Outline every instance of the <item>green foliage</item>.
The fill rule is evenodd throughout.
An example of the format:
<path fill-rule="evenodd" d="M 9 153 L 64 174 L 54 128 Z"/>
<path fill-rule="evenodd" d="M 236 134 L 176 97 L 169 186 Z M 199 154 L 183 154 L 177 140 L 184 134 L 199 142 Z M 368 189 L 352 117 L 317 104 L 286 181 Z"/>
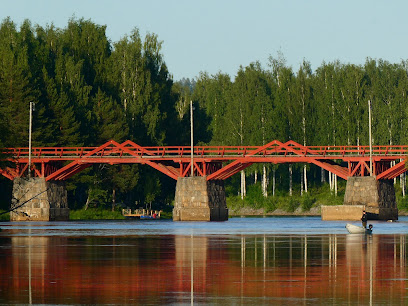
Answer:
<path fill-rule="evenodd" d="M 317 200 L 308 193 L 304 195 L 301 200 L 301 205 L 302 211 L 309 211 L 313 205 L 316 201 Z"/>
<path fill-rule="evenodd" d="M 399 210 L 408 211 L 408 197 L 406 196 L 404 197 L 401 196 L 397 197 L 397 206 Z"/>
<path fill-rule="evenodd" d="M 10 214 L 8 213 L 3 213 L 5 212 L 4 210 L 0 210 L 0 223 L 1 221 L 5 222 L 10 221 Z"/>
<path fill-rule="evenodd" d="M 400 189 L 400 184 L 395 184 L 394 187 L 395 187 L 396 199 L 397 206 L 400 211 L 408 212 L 408 196 L 403 197 L 401 187 Z"/>
<path fill-rule="evenodd" d="M 231 101 L 231 89 L 232 83 L 230 78 L 228 75 L 220 73 L 212 77 L 205 73 L 201 73 L 199 77 L 192 93 L 194 100 L 198 102 L 199 106 L 204 109 L 207 115 L 210 119 L 207 124 L 207 128 L 211 131 L 212 135 L 211 143 L 218 145 L 228 145 L 229 130 L 225 127 L 228 123 L 228 119 L 226 118 L 227 106 Z"/>
<path fill-rule="evenodd" d="M 70 220 L 89 220 L 108 219 L 125 219 L 122 214 L 121 211 L 112 211 L 107 209 L 97 208 L 88 208 L 90 209 L 71 210 L 70 213 Z"/>
<path fill-rule="evenodd" d="M 243 200 L 238 196 L 227 196 L 227 207 L 235 211 L 245 207 L 256 209 L 262 209 L 265 214 L 279 209 L 287 213 L 292 213 L 300 207 L 302 212 L 308 212 L 311 208 L 322 205 L 341 205 L 343 201 L 344 190 L 345 184 L 341 183 L 339 187 L 338 197 L 331 193 L 327 185 L 323 185 L 310 188 L 309 192 L 304 194 L 303 196 L 298 195 L 290 196 L 286 193 L 280 193 L 275 196 L 262 197 L 260 184 L 257 184 L 249 186 L 247 195 Z"/>
<path fill-rule="evenodd" d="M 230 209 L 234 210 L 238 210 L 244 207 L 246 203 L 244 202 L 246 201 L 242 200 L 239 196 L 230 196 L 226 198 L 227 207 Z"/>
<path fill-rule="evenodd" d="M 294 212 L 299 205 L 299 203 L 298 199 L 294 197 L 290 197 L 288 200 L 287 205 L 284 207 L 286 208 L 285 210 L 289 212 Z"/>
<path fill-rule="evenodd" d="M 126 123 L 126 117 L 124 112 L 120 105 L 100 89 L 92 99 L 93 111 L 95 117 L 94 126 L 95 136 L 93 137 L 95 142 L 94 145 L 102 144 L 114 139 L 117 142 L 122 142 L 126 140 L 128 133 L 128 127 Z"/>
<path fill-rule="evenodd" d="M 3 21 L 0 27 L 0 146 L 27 146 L 29 102 L 36 102 L 36 107 L 33 116 L 33 146 L 99 146 L 112 139 L 118 142 L 130 139 L 144 146 L 153 145 L 163 145 L 167 143 L 180 144 L 180 134 L 186 134 L 180 127 L 184 125 L 177 117 L 176 98 L 172 90 L 173 83 L 161 53 L 162 43 L 155 34 L 147 34 L 143 39 L 137 29 L 120 41 L 112 44 L 106 36 L 106 28 L 84 19 L 70 19 L 66 28 L 58 29 L 51 25 L 44 28 L 40 26 L 32 27 L 29 21 L 25 21 L 19 29 L 9 18 Z M 143 187 L 137 185 L 140 176 L 138 166 L 117 166 L 93 167 L 69 180 L 68 189 L 71 206 L 80 207 L 86 203 L 90 206 L 101 207 L 121 202 L 131 206 L 137 201 L 163 201 L 169 197 L 167 188 L 160 189 L 163 180 L 159 173 L 151 171 Z"/>
<path fill-rule="evenodd" d="M 255 185 L 250 185 L 247 190 L 247 193 L 245 198 L 245 202 L 250 206 L 255 208 L 259 208 L 263 207 L 265 198 L 263 197 L 260 184 L 253 184 Z"/>
<path fill-rule="evenodd" d="M 107 190 L 106 189 L 98 188 L 95 184 L 94 188 L 90 188 L 89 191 L 88 197 L 89 201 L 89 207 L 97 207 L 104 204 L 109 202 L 109 195 Z"/>
<path fill-rule="evenodd" d="M 264 201 L 264 210 L 266 213 L 271 212 L 277 209 L 278 205 L 278 199 L 275 197 L 267 197 Z"/>
<path fill-rule="evenodd" d="M 312 192 L 313 196 L 316 200 L 314 205 L 341 205 L 343 204 L 346 182 L 344 181 L 339 181 L 338 186 L 338 192 L 337 197 L 330 189 L 327 183 L 320 186 Z"/>

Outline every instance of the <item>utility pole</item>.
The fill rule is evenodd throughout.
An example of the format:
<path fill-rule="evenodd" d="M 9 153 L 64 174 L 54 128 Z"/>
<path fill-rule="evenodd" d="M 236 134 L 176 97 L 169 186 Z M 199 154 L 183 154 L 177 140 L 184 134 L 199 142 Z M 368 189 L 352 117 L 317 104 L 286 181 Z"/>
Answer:
<path fill-rule="evenodd" d="M 191 177 L 195 176 L 194 175 L 194 171 L 193 154 L 193 107 L 192 100 L 190 100 L 190 121 L 191 139 Z"/>
<path fill-rule="evenodd" d="M 372 157 L 372 140 L 371 123 L 371 100 L 368 100 L 369 119 L 369 140 L 370 158 L 370 176 L 373 176 Z"/>
<path fill-rule="evenodd" d="M 35 104 L 34 102 L 30 102 L 29 122 L 29 154 L 28 171 L 28 177 L 31 178 L 31 151 L 32 133 L 32 113 L 35 109 Z"/>

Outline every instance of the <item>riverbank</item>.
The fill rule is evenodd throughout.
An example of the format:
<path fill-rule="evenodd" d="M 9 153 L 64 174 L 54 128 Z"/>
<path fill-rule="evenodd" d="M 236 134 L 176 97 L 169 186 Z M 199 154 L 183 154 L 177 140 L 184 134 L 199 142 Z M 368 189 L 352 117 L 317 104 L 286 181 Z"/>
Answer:
<path fill-rule="evenodd" d="M 303 210 L 300 206 L 292 212 L 286 211 L 279 208 L 272 211 L 267 212 L 262 208 L 257 209 L 250 207 L 242 207 L 237 209 L 229 208 L 229 217 L 249 216 L 247 217 L 271 216 L 321 216 L 321 206 L 315 206 L 308 210 Z M 71 210 L 70 215 L 70 220 L 116 220 L 125 219 L 122 214 L 118 211 L 112 212 L 111 210 L 95 209 L 89 209 L 87 210 Z M 162 212 L 161 219 L 172 219 L 172 213 L 168 211 Z M 408 210 L 403 209 L 399 209 L 398 216 L 408 216 Z M 8 213 L 0 216 L 0 221 L 10 221 Z"/>
<path fill-rule="evenodd" d="M 328 205 L 342 205 L 344 200 L 344 196 L 346 184 L 343 180 L 338 186 L 338 195 L 334 195 L 327 184 L 320 186 L 311 187 L 308 193 L 302 195 L 298 194 L 291 196 L 288 194 L 282 193 L 275 196 L 263 197 L 260 185 L 253 185 L 248 188 L 247 196 L 243 199 L 239 196 L 227 196 L 227 206 L 229 210 L 229 216 L 321 216 L 321 206 Z M 408 216 L 408 197 L 403 197 L 400 188 L 396 184 L 395 190 L 397 206 L 399 211 L 399 216 Z"/>
<path fill-rule="evenodd" d="M 320 206 L 318 207 L 313 207 L 309 210 L 307 211 L 303 211 L 300 207 L 295 210 L 296 211 L 290 212 L 286 211 L 282 209 L 277 209 L 273 211 L 265 212 L 264 208 L 257 209 L 249 207 L 245 207 L 238 209 L 230 209 L 229 211 L 229 215 L 230 217 L 239 216 L 320 216 L 321 214 L 321 210 Z"/>
<path fill-rule="evenodd" d="M 307 211 L 303 211 L 299 206 L 295 211 L 291 212 L 285 211 L 281 209 L 277 209 L 273 211 L 269 212 L 265 212 L 264 208 L 257 209 L 248 207 L 244 207 L 239 209 L 229 209 L 229 217 L 244 216 L 321 216 L 321 206 L 316 206 Z M 408 210 L 399 210 L 398 213 L 399 216 L 408 216 Z"/>

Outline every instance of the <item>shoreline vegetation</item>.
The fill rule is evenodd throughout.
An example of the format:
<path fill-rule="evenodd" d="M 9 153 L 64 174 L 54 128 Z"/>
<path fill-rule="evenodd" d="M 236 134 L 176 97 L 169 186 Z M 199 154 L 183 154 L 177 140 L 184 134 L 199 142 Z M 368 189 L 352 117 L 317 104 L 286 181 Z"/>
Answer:
<path fill-rule="evenodd" d="M 303 211 L 300 207 L 292 212 L 285 211 L 279 208 L 273 211 L 266 212 L 263 208 L 255 209 L 256 208 L 245 207 L 237 209 L 229 209 L 229 218 L 238 217 L 285 217 L 321 216 L 321 211 L 320 206 L 316 206 L 307 211 Z M 72 210 L 70 213 L 70 221 L 102 220 L 124 220 L 128 218 L 123 217 L 120 211 L 115 211 L 113 212 L 107 209 L 91 208 L 87 210 Z M 172 212 L 166 211 L 168 212 L 162 212 L 161 219 L 172 219 Z M 9 214 L 4 214 L 0 216 L 0 222 L 5 222 L 9 221 Z M 399 209 L 399 216 L 408 216 L 408 210 Z"/>

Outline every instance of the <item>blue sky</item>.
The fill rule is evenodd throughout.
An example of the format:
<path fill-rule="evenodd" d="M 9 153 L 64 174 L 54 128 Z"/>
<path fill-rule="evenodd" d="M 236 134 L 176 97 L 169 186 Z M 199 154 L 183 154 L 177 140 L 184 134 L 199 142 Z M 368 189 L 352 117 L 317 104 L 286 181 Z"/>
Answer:
<path fill-rule="evenodd" d="M 324 62 L 339 60 L 343 63 L 364 64 L 367 57 L 386 60 L 392 63 L 398 63 L 408 58 L 408 1 L 350 0 L 333 1 L 327 0 L 249 0 L 245 1 L 241 0 L 118 0 L 114 1 L 102 0 L 72 0 L 68 1 L 48 0 L 2 0 L 0 14 L 1 21 L 8 16 L 18 25 L 25 19 L 42 26 L 53 23 L 56 27 L 65 28 L 70 17 L 89 19 L 98 24 L 107 26 L 107 36 L 113 43 L 129 33 L 136 26 L 143 36 L 148 32 L 157 34 L 163 42 L 163 52 L 165 61 L 175 80 L 197 77 L 202 70 L 212 74 L 222 72 L 234 77 L 241 65 L 246 66 L 257 59 L 266 69 L 269 55 L 277 56 L 278 51 L 282 52 L 288 64 L 296 71 L 304 59 L 310 62 L 314 70 Z"/>

